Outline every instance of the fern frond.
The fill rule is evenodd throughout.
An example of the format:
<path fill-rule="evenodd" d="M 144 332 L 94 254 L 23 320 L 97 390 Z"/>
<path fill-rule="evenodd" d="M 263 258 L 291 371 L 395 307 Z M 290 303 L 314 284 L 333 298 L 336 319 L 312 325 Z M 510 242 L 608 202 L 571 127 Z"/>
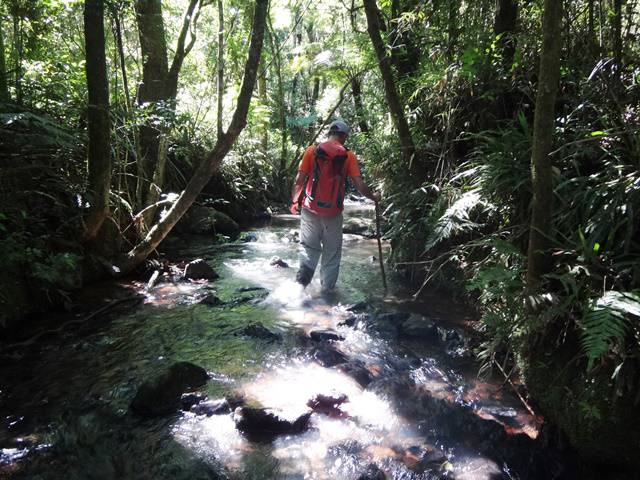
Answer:
<path fill-rule="evenodd" d="M 623 343 L 628 332 L 631 322 L 629 317 L 640 317 L 640 294 L 629 292 L 609 291 L 599 298 L 591 302 L 585 312 L 582 322 L 582 329 L 581 344 L 588 361 L 588 371 L 592 368 L 594 363 L 613 348 Z"/>

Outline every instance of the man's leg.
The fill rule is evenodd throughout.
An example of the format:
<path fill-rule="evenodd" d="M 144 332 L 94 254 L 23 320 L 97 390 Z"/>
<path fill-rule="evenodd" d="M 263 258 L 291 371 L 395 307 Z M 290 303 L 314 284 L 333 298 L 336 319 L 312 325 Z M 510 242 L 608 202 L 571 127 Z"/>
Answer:
<path fill-rule="evenodd" d="M 300 242 L 302 248 L 300 252 L 300 266 L 296 276 L 296 281 L 306 286 L 310 283 L 313 276 L 321 254 L 321 241 L 323 233 L 321 218 L 305 209 L 302 209 L 301 215 Z"/>
<path fill-rule="evenodd" d="M 322 243 L 321 280 L 323 290 L 329 290 L 333 289 L 337 281 L 341 259 L 343 216 L 340 214 L 334 217 L 323 217 L 324 229 Z"/>

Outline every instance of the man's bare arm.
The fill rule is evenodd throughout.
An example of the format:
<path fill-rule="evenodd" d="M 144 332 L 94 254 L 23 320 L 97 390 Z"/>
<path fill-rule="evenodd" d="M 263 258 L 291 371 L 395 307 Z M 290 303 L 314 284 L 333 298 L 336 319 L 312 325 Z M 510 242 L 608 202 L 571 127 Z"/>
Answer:
<path fill-rule="evenodd" d="M 375 192 L 367 185 L 365 183 L 361 176 L 351 177 L 351 180 L 356 189 L 363 195 L 368 198 L 376 202 L 380 201 L 381 196 L 379 192 Z"/>
<path fill-rule="evenodd" d="M 293 203 L 297 203 L 298 198 L 296 198 L 298 194 L 301 190 L 304 184 L 306 183 L 308 175 L 304 172 L 298 171 L 297 175 L 293 184 L 291 192 L 291 198 Z"/>

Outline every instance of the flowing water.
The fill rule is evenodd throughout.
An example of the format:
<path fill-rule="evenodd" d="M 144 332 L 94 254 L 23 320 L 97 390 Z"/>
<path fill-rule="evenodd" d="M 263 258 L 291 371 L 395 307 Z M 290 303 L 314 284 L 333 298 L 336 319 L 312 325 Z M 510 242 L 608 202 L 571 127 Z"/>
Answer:
<path fill-rule="evenodd" d="M 465 479 L 550 478 L 565 473 L 562 456 L 543 448 L 537 440 L 541 419 L 531 414 L 501 381 L 481 382 L 465 341 L 465 314 L 452 300 L 435 297 L 418 305 L 409 301 L 392 278 L 388 295 L 382 291 L 376 240 L 346 234 L 338 290 L 331 296 L 321 294 L 317 278 L 304 292 L 294 281 L 298 247 L 295 234 L 298 219 L 282 215 L 267 226 L 252 231 L 253 241 L 214 246 L 204 238 L 168 241 L 166 255 L 176 261 L 203 258 L 222 275 L 216 282 L 161 281 L 147 291 L 142 283 L 132 282 L 93 288 L 95 296 L 130 290 L 145 297 L 136 307 L 116 310 L 44 337 L 29 347 L 5 350 L 0 367 L 0 478 L 131 479 L 427 479 L 446 478 Z M 164 366 L 176 361 L 188 361 L 204 367 L 213 377 L 201 391 L 213 399 L 239 393 L 249 402 L 294 417 L 309 410 L 307 403 L 317 395 L 346 396 L 346 402 L 328 412 L 314 411 L 307 430 L 266 441 L 250 440 L 236 429 L 232 414 L 204 416 L 185 411 L 157 419 L 141 419 L 128 409 L 138 386 Z M 406 321 L 409 311 L 430 317 L 438 328 L 424 338 L 399 334 L 397 323 Z M 244 327 L 258 323 L 279 336 L 270 339 L 248 334 Z M 339 351 L 346 362 L 330 367 L 323 366 L 322 353 Z M 310 340 L 309 333 L 329 329 L 342 338 L 334 341 Z M 371 206 L 351 205 L 346 214 L 371 219 Z M 218 306 L 199 303 L 206 295 L 219 297 Z M 272 265 L 274 255 L 293 267 L 285 268 Z"/>

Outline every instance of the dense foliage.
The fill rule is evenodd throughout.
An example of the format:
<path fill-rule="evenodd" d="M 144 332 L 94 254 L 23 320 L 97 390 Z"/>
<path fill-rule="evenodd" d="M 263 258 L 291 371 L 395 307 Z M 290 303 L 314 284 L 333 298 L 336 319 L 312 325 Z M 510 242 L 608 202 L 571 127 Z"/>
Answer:
<path fill-rule="evenodd" d="M 532 180 L 531 165 L 542 36 L 543 1 L 537 0 L 461 1 L 379 0 L 377 13 L 397 92 L 416 149 L 409 163 L 400 151 L 395 118 L 389 114 L 388 84 L 382 82 L 379 55 L 373 48 L 364 8 L 372 2 L 271 1 L 258 78 L 244 131 L 200 199 L 244 222 L 268 207 L 283 206 L 300 154 L 330 120 L 341 116 L 354 127 L 348 144 L 364 161 L 363 174 L 382 190 L 393 262 L 419 289 L 442 288 L 470 302 L 482 316 L 478 329 L 483 340 L 477 352 L 488 375 L 497 363 L 517 370 L 540 406 L 575 442 L 610 459 L 638 460 L 615 432 L 623 424 L 639 426 L 633 412 L 640 400 L 640 272 L 639 268 L 640 154 L 640 9 L 636 0 L 582 0 L 564 3 L 560 77 L 553 129 L 551 230 L 542 232 L 550 244 L 551 269 L 533 290 L 527 283 L 527 249 L 531 228 Z M 0 5 L 0 75 L 3 203 L 0 209 L 0 259 L 9 278 L 16 273 L 39 291 L 62 298 L 73 286 L 67 271 L 82 263 L 94 278 L 102 261 L 129 248 L 142 238 L 154 216 L 140 221 L 139 211 L 180 191 L 220 137 L 216 110 L 221 99 L 223 129 L 228 125 L 239 97 L 254 2 L 235 0 L 221 1 L 223 18 L 221 29 L 219 2 L 175 0 L 161 2 L 168 62 L 183 55 L 175 95 L 141 102 L 145 58 L 140 49 L 138 1 L 106 0 L 106 54 L 110 103 L 112 169 L 107 247 L 95 250 L 73 239 L 81 239 L 86 195 L 87 93 L 81 0 L 9 0 Z M 166 145 L 166 167 L 154 198 L 142 203 L 140 160 L 149 130 L 158 132 L 158 145 Z M 224 43 L 224 64 L 216 54 L 220 37 Z M 222 65 L 224 85 L 216 85 Z M 181 32 L 189 48 L 180 47 Z M 609 442 L 593 441 L 602 434 Z M 31 167 L 38 175 L 23 174 Z"/>

